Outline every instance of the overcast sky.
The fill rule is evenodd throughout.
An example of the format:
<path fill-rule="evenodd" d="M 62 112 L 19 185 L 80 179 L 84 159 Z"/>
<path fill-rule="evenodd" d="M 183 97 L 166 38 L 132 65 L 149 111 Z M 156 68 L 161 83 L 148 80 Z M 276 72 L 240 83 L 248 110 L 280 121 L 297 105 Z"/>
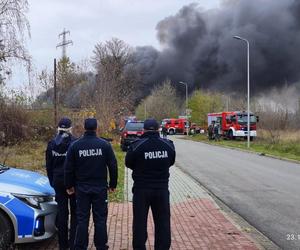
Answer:
<path fill-rule="evenodd" d="M 52 68 L 54 57 L 59 58 L 61 55 L 61 49 L 56 49 L 56 45 L 60 42 L 58 35 L 65 28 L 72 33 L 66 39 L 71 39 L 75 45 L 67 47 L 67 54 L 73 61 L 77 62 L 83 59 L 90 58 L 94 47 L 96 43 L 105 41 L 113 37 L 120 38 L 132 46 L 152 45 L 159 49 L 159 44 L 156 36 L 156 32 L 155 28 L 158 22 L 168 16 L 176 14 L 181 7 L 191 3 L 196 2 L 205 9 L 218 8 L 220 0 L 200 0 L 196 1 L 190 0 L 29 0 L 29 10 L 28 17 L 31 27 L 31 38 L 28 42 L 28 48 L 33 60 L 34 67 L 39 70 L 47 67 Z M 14 86 L 18 77 L 11 80 Z"/>
<path fill-rule="evenodd" d="M 32 36 L 29 44 L 29 48 L 36 62 L 46 64 L 48 57 L 50 60 L 55 56 L 60 56 L 61 51 L 56 50 L 56 44 L 59 42 L 58 35 L 65 28 L 72 33 L 68 38 L 73 40 L 74 46 L 68 48 L 68 55 L 76 61 L 80 59 L 91 55 L 95 44 L 98 42 L 107 40 L 113 37 L 118 37 L 133 46 L 146 45 L 153 45 L 158 48 L 159 46 L 156 37 L 155 27 L 158 22 L 168 16 L 175 14 L 183 6 L 197 1 L 204 8 L 214 8 L 220 0 L 202 0 L 198 1 L 184 0 L 50 0 L 30 0 L 30 11 L 28 16 L 31 26 L 31 32 Z"/>

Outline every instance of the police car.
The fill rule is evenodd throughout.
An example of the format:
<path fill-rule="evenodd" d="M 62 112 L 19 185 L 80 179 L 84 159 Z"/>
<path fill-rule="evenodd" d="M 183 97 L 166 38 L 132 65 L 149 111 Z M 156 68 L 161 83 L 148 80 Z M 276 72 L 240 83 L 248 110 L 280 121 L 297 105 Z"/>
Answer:
<path fill-rule="evenodd" d="M 122 151 L 127 151 L 128 148 L 131 143 L 140 137 L 144 133 L 143 129 L 144 125 L 144 122 L 142 121 L 128 121 L 125 126 L 125 127 L 122 131 L 121 136 L 121 140 L 120 144 Z"/>
<path fill-rule="evenodd" d="M 47 177 L 37 173 L 30 171 L 11 168 L 0 164 L 0 249 L 1 249 L 11 242 L 18 243 L 25 243 L 43 240 L 53 236 L 56 231 L 55 222 L 57 211 L 57 205 L 54 199 L 54 191 L 49 184 Z"/>

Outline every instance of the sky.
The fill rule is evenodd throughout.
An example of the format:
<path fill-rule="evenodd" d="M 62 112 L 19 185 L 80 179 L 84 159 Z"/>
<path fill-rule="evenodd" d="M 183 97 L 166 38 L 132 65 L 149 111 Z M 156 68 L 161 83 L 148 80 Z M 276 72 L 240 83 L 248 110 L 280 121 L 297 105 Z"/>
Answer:
<path fill-rule="evenodd" d="M 34 68 L 40 70 L 45 68 L 52 69 L 53 62 L 53 58 L 59 58 L 62 52 L 61 49 L 56 49 L 56 45 L 62 40 L 58 38 L 58 34 L 62 32 L 64 28 L 71 32 L 66 38 L 73 41 L 73 46 L 68 46 L 67 50 L 67 54 L 73 62 L 78 62 L 84 59 L 88 59 L 92 56 L 94 47 L 97 43 L 106 41 L 114 37 L 121 39 L 132 46 L 138 46 L 151 45 L 160 49 L 158 40 L 156 36 L 156 26 L 158 22 L 169 16 L 177 13 L 180 8 L 191 3 L 195 2 L 205 9 L 217 8 L 222 0 L 200 0 L 196 1 L 188 0 L 50 0 L 29 0 L 29 9 L 28 18 L 31 28 L 31 37 L 27 42 L 29 52 L 32 56 Z M 26 74 L 21 74 L 22 68 L 18 65 L 15 71 L 20 72 L 11 79 L 11 84 L 14 86 L 19 84 L 20 78 L 27 82 Z"/>

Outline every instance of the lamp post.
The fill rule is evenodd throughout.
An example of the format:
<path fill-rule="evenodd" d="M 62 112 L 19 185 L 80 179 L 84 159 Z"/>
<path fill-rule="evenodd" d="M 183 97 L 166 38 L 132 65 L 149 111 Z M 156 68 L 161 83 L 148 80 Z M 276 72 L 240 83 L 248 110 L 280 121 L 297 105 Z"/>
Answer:
<path fill-rule="evenodd" d="M 181 81 L 178 83 L 183 84 L 184 84 L 186 88 L 186 112 L 185 113 L 187 117 L 188 102 L 188 87 L 187 83 Z"/>
<path fill-rule="evenodd" d="M 147 118 L 147 105 L 145 100 L 144 107 L 144 120 L 148 119 Z"/>
<path fill-rule="evenodd" d="M 181 82 L 178 83 L 185 85 L 186 91 L 186 106 L 185 111 L 186 119 L 188 119 L 188 86 L 186 82 L 179 81 Z M 189 124 L 187 124 L 187 136 L 189 133 Z"/>
<path fill-rule="evenodd" d="M 249 58 L 250 56 L 249 41 L 246 39 L 239 36 L 234 36 L 233 38 L 240 40 L 244 42 L 246 42 L 247 46 L 247 147 L 250 148 L 250 62 Z"/>

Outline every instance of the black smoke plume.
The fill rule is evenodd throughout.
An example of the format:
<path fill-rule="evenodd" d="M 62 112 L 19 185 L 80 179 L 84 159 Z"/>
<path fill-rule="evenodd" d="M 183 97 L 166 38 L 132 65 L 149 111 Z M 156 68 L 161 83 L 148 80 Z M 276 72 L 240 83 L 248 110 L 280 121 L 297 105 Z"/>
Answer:
<path fill-rule="evenodd" d="M 220 8 L 212 10 L 203 10 L 196 3 L 183 7 L 177 14 L 170 16 L 159 22 L 156 28 L 158 38 L 163 50 L 159 51 L 152 47 L 140 47 L 136 49 L 135 57 L 143 76 L 143 80 L 149 87 L 168 78 L 174 82 L 185 81 L 189 83 L 190 87 L 224 91 L 233 91 L 237 92 L 246 90 L 246 44 L 233 38 L 234 34 L 250 40 L 251 90 L 255 92 L 265 91 L 271 88 L 294 83 L 300 79 L 300 0 L 294 0 L 232 0 L 223 2 Z"/>

